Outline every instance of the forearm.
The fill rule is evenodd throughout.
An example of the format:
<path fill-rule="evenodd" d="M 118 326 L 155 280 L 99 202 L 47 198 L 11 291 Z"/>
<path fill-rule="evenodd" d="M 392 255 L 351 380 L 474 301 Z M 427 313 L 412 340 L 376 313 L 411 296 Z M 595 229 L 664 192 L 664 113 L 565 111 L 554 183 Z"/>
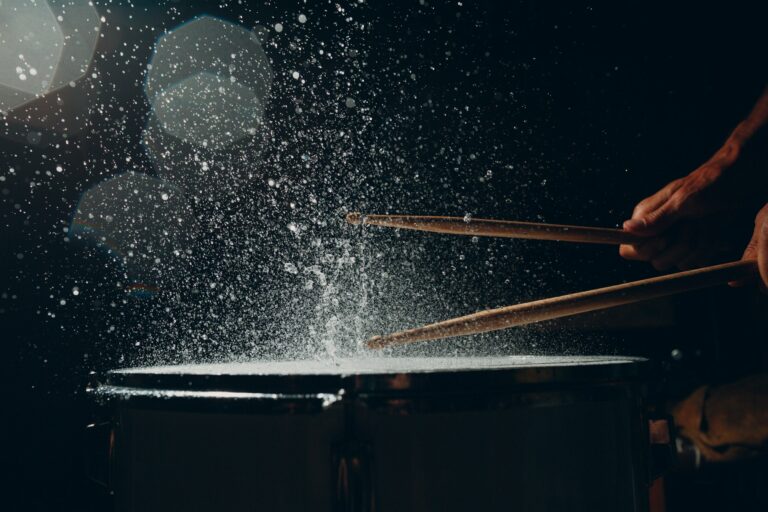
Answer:
<path fill-rule="evenodd" d="M 768 86 L 762 94 L 746 118 L 736 126 L 720 149 L 703 165 L 697 171 L 705 169 L 715 176 L 718 176 L 735 164 L 744 148 L 752 138 L 764 125 L 768 123 Z"/>
<path fill-rule="evenodd" d="M 768 86 L 766 88 L 756 103 L 747 117 L 741 122 L 737 126 L 731 134 L 726 144 L 730 142 L 741 148 L 763 127 L 768 123 Z"/>

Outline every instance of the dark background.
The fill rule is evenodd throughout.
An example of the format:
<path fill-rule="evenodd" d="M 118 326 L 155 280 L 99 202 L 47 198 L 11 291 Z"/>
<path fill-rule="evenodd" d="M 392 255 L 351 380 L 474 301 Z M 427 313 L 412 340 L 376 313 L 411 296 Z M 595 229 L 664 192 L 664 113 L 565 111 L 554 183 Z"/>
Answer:
<path fill-rule="evenodd" d="M 416 2 L 375 2 L 359 15 L 374 24 L 367 48 L 368 74 L 374 76 L 375 101 L 361 89 L 358 103 L 373 103 L 373 133 L 389 133 L 383 144 L 410 164 L 410 172 L 381 168 L 360 182 L 359 204 L 374 210 L 489 216 L 615 227 L 631 214 L 632 205 L 672 179 L 692 171 L 718 148 L 768 83 L 764 13 L 755 4 L 685 4 L 537 2 L 434 2 L 424 8 Z M 90 374 L 118 366 L 136 338 L 153 329 L 151 311 L 160 306 L 144 302 L 122 302 L 117 289 L 94 285 L 92 296 L 50 317 L 52 289 L 71 289 L 74 283 L 101 283 L 116 270 L 110 258 L 62 242 L 61 230 L 84 189 L 121 169 L 128 154 L 140 165 L 148 165 L 137 144 L 148 113 L 141 99 L 141 80 L 121 80 L 121 73 L 133 70 L 139 75 L 161 30 L 205 11 L 236 20 L 236 5 L 219 12 L 219 2 L 109 7 L 123 21 L 120 33 L 108 23 L 95 60 L 101 71 L 99 98 L 109 98 L 113 112 L 94 112 L 73 146 L 56 148 L 7 137 L 0 139 L 0 172 L 9 178 L 0 184 L 0 340 L 7 394 L 3 407 L 5 486 L 13 510 L 103 510 L 109 499 L 85 478 L 84 426 L 94 418 L 94 409 L 84 390 Z M 681 297 L 666 307 L 675 313 L 658 328 L 600 330 L 599 351 L 651 356 L 656 363 L 655 401 L 661 404 L 684 395 L 699 383 L 731 379 L 764 368 L 765 327 L 754 291 L 721 289 Z M 523 264 L 535 270 L 542 287 L 528 286 L 522 297 L 562 292 L 654 275 L 647 266 L 621 261 L 614 249 L 532 244 L 512 246 L 524 252 Z M 719 475 L 682 479 L 671 498 L 703 510 L 728 503 L 755 507 L 754 495 L 767 477 L 760 465 Z M 304 8 L 287 2 L 249 8 L 242 16 L 245 26 L 293 17 Z M 765 133 L 748 151 L 742 165 L 768 170 Z M 35 170 L 51 169 L 52 162 L 64 162 L 71 171 L 30 191 Z M 289 105 L 290 86 L 277 81 L 273 116 Z M 104 336 L 104 317 L 131 331 L 131 339 Z M 506 174 L 478 184 L 487 167 L 503 168 L 517 166 Z M 746 212 L 744 223 L 733 228 L 745 245 L 753 212 Z M 593 336 L 594 329 L 564 325 L 572 339 Z M 332 38 L 334 25 L 318 23 L 317 36 Z M 131 51 L 132 59 L 117 59 L 114 52 L 127 42 Z M 378 194 L 395 175 L 403 178 L 391 193 Z M 406 85 L 407 70 L 420 74 L 416 85 Z M 289 124 L 277 125 L 278 136 L 291 137 Z M 439 263 L 443 241 L 429 248 Z M 457 148 L 463 150 L 464 164 L 456 164 Z M 671 358 L 672 349 L 681 349 L 682 359 Z M 86 154 L 98 165 L 82 166 Z M 4 168 L 13 166 L 19 171 L 12 178 Z M 478 154 L 476 163 L 468 164 L 469 154 Z M 328 199 L 328 212 L 340 206 Z"/>

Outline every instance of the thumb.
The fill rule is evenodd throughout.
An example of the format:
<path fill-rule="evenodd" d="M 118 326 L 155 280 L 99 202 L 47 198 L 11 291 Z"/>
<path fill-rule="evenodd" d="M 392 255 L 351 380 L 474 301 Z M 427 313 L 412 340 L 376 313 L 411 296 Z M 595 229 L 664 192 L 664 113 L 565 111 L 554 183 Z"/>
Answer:
<path fill-rule="evenodd" d="M 764 291 L 768 290 L 768 216 L 762 222 L 760 226 L 755 228 L 758 233 L 758 238 L 756 246 L 756 253 L 761 282 L 761 287 Z"/>
<path fill-rule="evenodd" d="M 674 201 L 667 200 L 657 208 L 648 212 L 644 212 L 639 216 L 624 222 L 623 228 L 628 231 L 642 235 L 651 236 L 659 234 L 666 230 L 680 218 L 679 210 Z"/>
<path fill-rule="evenodd" d="M 758 264 L 759 274 L 764 288 L 768 283 L 768 222 L 763 221 L 756 224 L 752 237 L 743 254 L 742 260 L 756 260 Z M 728 283 L 732 286 L 744 286 L 750 279 L 742 279 Z"/>

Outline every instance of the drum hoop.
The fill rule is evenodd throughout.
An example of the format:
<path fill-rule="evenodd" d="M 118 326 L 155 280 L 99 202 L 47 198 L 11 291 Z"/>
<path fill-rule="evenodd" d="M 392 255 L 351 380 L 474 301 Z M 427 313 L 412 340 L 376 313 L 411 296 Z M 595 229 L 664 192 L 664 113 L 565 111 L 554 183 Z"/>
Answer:
<path fill-rule="evenodd" d="M 144 401 L 154 400 L 220 400 L 232 402 L 282 401 L 332 403 L 338 400 L 360 397 L 390 399 L 407 399 L 418 396 L 448 396 L 494 392 L 515 393 L 569 387 L 609 385 L 613 383 L 642 382 L 647 378 L 649 363 L 647 359 L 623 357 L 593 360 L 588 364 L 565 364 L 411 372 L 363 373 L 355 375 L 333 374 L 266 375 L 262 374 L 181 374 L 152 372 L 152 368 L 142 371 L 111 371 L 95 381 L 88 389 L 100 401 L 140 399 Z"/>

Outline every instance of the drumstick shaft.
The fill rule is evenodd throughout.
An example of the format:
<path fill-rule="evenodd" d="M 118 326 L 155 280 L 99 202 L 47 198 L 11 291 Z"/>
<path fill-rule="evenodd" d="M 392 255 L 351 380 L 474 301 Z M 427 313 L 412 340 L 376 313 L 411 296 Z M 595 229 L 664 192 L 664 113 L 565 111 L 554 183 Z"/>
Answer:
<path fill-rule="evenodd" d="M 357 213 L 349 213 L 346 220 L 352 224 L 361 224 L 448 234 L 475 236 L 516 238 L 605 244 L 630 244 L 640 241 L 642 237 L 620 229 L 603 228 L 567 225 L 470 218 L 408 215 L 364 215 Z"/>
<path fill-rule="evenodd" d="M 755 261 L 737 261 L 718 265 L 596 289 L 484 311 L 397 333 L 372 338 L 367 342 L 368 348 L 383 348 L 387 346 L 495 331 L 521 325 L 583 313 L 718 285 L 756 275 L 757 269 Z"/>

